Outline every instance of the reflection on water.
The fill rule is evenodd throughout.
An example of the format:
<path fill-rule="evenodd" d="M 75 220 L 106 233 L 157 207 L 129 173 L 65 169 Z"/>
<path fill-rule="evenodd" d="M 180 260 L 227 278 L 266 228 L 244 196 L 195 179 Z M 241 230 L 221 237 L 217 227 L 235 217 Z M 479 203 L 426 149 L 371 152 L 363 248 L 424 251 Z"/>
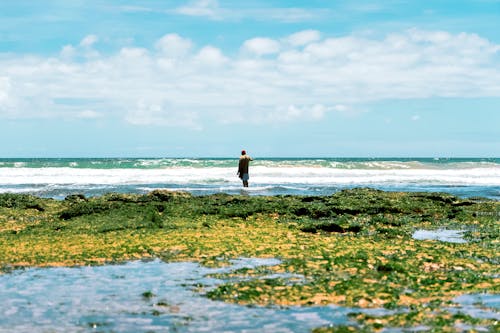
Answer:
<path fill-rule="evenodd" d="M 464 230 L 456 230 L 440 229 L 435 230 L 418 230 L 413 233 L 413 238 L 419 240 L 436 240 L 453 243 L 463 243 L 467 242 L 463 238 Z"/>
<path fill-rule="evenodd" d="M 453 301 L 460 305 L 459 310 L 455 309 L 450 309 L 450 311 L 461 312 L 476 318 L 490 319 L 491 318 L 498 320 L 500 320 L 500 312 L 492 309 L 500 309 L 500 295 L 488 294 L 472 294 L 468 295 L 462 295 L 455 298 Z"/>
<path fill-rule="evenodd" d="M 246 267 L 268 266 L 277 265 L 281 261 L 274 259 L 246 259 L 232 260 L 232 266 L 223 268 L 207 268 L 194 263 L 165 263 L 159 260 L 149 261 L 137 261 L 124 264 L 93 267 L 63 268 L 33 268 L 0 275 L 0 332 L 307 332 L 316 327 L 331 325 L 350 324 L 348 313 L 363 312 L 376 316 L 393 313 L 383 309 L 366 310 L 329 306 L 279 308 L 275 307 L 249 307 L 208 300 L 194 290 L 201 285 L 206 289 L 212 288 L 224 281 L 209 276 L 214 273 L 223 273 Z M 499 308 L 499 297 L 492 295 L 468 295 L 456 300 L 470 315 L 490 318 L 496 314 L 484 307 Z M 479 299 L 483 307 L 475 307 Z M 396 332 L 401 330 L 391 329 Z"/>
<path fill-rule="evenodd" d="M 347 315 L 352 309 L 336 307 L 277 308 L 247 307 L 208 300 L 192 290 L 196 285 L 215 286 L 223 281 L 207 277 L 207 275 L 245 267 L 253 267 L 265 265 L 276 265 L 280 261 L 273 259 L 239 259 L 229 268 L 210 269 L 194 263 L 165 263 L 158 260 L 146 262 L 140 261 L 125 264 L 96 267 L 33 269 L 22 270 L 0 276 L 0 332 L 103 332 L 223 332 L 305 332 L 314 327 L 337 323 L 344 323 L 348 321 Z"/>

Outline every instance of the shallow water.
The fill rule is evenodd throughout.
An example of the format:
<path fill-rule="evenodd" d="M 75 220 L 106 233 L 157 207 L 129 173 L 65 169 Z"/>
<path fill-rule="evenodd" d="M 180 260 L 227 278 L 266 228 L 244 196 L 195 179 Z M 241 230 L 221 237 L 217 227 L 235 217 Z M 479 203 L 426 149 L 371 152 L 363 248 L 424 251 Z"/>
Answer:
<path fill-rule="evenodd" d="M 334 306 L 277 308 L 247 307 L 210 300 L 193 291 L 194 285 L 214 286 L 222 282 L 206 275 L 246 267 L 279 264 L 276 259 L 239 259 L 229 268 L 210 269 L 194 263 L 165 263 L 158 260 L 146 262 L 140 261 L 125 264 L 95 267 L 27 269 L 0 276 L 0 318 L 0 332 L 94 332 L 98 331 L 129 332 L 281 332 L 306 332 L 315 327 L 348 322 L 347 314 L 354 310 Z M 143 297 L 146 292 L 154 293 L 154 297 Z"/>
<path fill-rule="evenodd" d="M 244 259 L 232 260 L 232 266 L 221 268 L 207 268 L 194 263 L 166 263 L 159 260 L 132 262 L 116 265 L 68 268 L 33 268 L 15 271 L 0 276 L 0 332 L 308 332 L 313 328 L 330 325 L 353 324 L 348 317 L 349 313 L 364 312 L 375 316 L 394 313 L 383 309 L 362 309 L 333 306 L 293 307 L 286 308 L 272 307 L 250 307 L 209 300 L 193 289 L 202 284 L 206 291 L 225 281 L 209 277 L 209 274 L 227 272 L 245 267 L 270 266 L 281 263 L 275 259 Z M 480 294 L 459 296 L 454 301 L 461 306 L 448 310 L 466 313 L 474 317 L 499 319 L 500 297 L 496 295 Z M 397 328 L 390 328 L 390 332 L 404 331 Z"/>
<path fill-rule="evenodd" d="M 469 294 L 456 297 L 453 301 L 460 305 L 460 309 L 449 309 L 452 311 L 464 313 L 471 316 L 475 318 L 492 319 L 500 320 L 500 312 L 492 309 L 500 309 L 500 295 L 484 294 Z"/>
<path fill-rule="evenodd" d="M 466 230 L 458 230 L 438 229 L 435 230 L 418 230 L 413 233 L 413 238 L 419 240 L 437 240 L 445 242 L 456 243 L 466 243 L 466 241 L 463 237 Z"/>

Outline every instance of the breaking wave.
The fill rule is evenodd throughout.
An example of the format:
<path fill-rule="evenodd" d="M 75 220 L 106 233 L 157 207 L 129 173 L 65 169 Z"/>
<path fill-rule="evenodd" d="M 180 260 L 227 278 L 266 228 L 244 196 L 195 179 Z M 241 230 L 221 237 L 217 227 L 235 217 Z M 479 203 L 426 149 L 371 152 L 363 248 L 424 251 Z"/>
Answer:
<path fill-rule="evenodd" d="M 262 195 L 291 194 L 330 194 L 340 189 L 350 187 L 367 186 L 389 190 L 420 191 L 433 191 L 438 190 L 461 195 L 475 195 L 498 198 L 500 194 L 500 164 L 498 159 L 410 159 L 394 160 L 372 159 L 255 159 L 251 167 L 249 194 Z M 237 160 L 233 159 L 65 159 L 9 160 L 0 160 L 0 192 L 30 193 L 57 198 L 70 193 L 83 193 L 89 195 L 97 195 L 110 191 L 141 193 L 153 189 L 162 188 L 187 191 L 196 194 L 205 194 L 222 192 L 238 194 L 241 190 L 241 181 L 236 177 Z"/>

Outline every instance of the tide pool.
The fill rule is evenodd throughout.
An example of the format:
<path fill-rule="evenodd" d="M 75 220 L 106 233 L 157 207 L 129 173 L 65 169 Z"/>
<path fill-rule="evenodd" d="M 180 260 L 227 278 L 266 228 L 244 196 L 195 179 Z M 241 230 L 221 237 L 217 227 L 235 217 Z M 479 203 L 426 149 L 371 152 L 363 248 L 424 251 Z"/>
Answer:
<path fill-rule="evenodd" d="M 246 259 L 232 260 L 232 266 L 224 268 L 207 268 L 194 263 L 166 263 L 159 260 L 130 262 L 122 264 L 95 267 L 57 268 L 34 268 L 16 271 L 0 276 L 0 318 L 0 332 L 276 332 L 306 332 L 315 327 L 332 324 L 349 323 L 348 314 L 354 310 L 335 306 L 311 307 L 250 307 L 209 300 L 196 291 L 200 285 L 209 290 L 223 281 L 206 276 L 212 273 L 221 273 L 246 267 L 250 268 L 281 263 L 275 259 Z M 374 314 L 388 312 L 385 310 L 363 310 Z"/>

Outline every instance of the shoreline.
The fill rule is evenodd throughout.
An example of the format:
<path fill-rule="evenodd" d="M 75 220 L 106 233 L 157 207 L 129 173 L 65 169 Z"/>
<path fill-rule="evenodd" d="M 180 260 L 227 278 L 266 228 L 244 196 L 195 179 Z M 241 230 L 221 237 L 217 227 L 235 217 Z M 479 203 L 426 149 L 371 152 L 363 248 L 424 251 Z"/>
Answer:
<path fill-rule="evenodd" d="M 207 266 L 227 265 L 228 260 L 242 257 L 279 259 L 283 263 L 263 270 L 257 269 L 233 273 L 248 280 L 226 283 L 206 293 L 207 298 L 240 304 L 288 306 L 335 305 L 365 308 L 408 309 L 408 313 L 399 312 L 382 318 L 383 326 L 436 325 L 442 320 L 448 325 L 457 320 L 444 309 L 459 295 L 481 293 L 500 294 L 500 279 L 498 275 L 499 223 L 500 201 L 464 199 L 444 193 L 416 192 L 387 192 L 366 188 L 339 191 L 330 196 L 250 196 L 219 194 L 203 196 L 157 190 L 144 195 L 109 193 L 103 196 L 87 198 L 81 195 L 72 195 L 61 201 L 19 194 L 0 194 L 0 270 L 5 273 L 18 267 L 100 265 L 149 258 L 158 258 L 164 261 L 194 261 Z M 463 242 L 458 243 L 434 239 L 415 239 L 413 235 L 417 230 L 434 231 L 439 230 L 463 230 Z M 305 277 L 304 283 L 290 284 L 285 280 L 265 278 L 272 273 L 298 274 Z M 370 319 L 360 316 L 359 324 L 374 329 Z M 481 326 L 493 327 L 493 320 L 483 319 Z M 461 318 L 465 323 L 477 323 L 478 318 Z"/>

